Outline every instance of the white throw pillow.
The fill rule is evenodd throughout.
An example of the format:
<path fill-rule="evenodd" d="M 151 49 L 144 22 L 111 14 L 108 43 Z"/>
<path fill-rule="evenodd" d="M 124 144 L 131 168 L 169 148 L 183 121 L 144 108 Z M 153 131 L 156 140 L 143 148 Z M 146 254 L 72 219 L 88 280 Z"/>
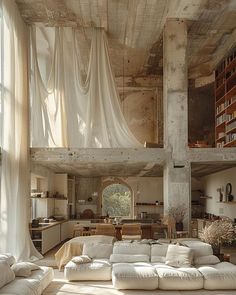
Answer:
<path fill-rule="evenodd" d="M 110 262 L 115 263 L 125 263 L 142 262 L 149 262 L 149 257 L 148 255 L 144 255 L 140 254 L 141 255 L 135 254 L 137 255 L 120 254 L 111 254 L 110 258 Z"/>
<path fill-rule="evenodd" d="M 193 254 L 192 249 L 189 248 L 184 246 L 176 245 L 169 245 L 168 248 L 166 256 L 166 262 L 164 262 L 168 265 L 176 267 L 191 267 L 193 258 Z"/>
<path fill-rule="evenodd" d="M 93 260 L 87 255 L 79 255 L 81 256 L 77 256 L 73 257 L 71 261 L 77 264 L 82 264 L 91 262 Z"/>
<path fill-rule="evenodd" d="M 194 259 L 194 263 L 197 265 L 211 265 L 216 264 L 220 262 L 220 260 L 217 256 L 213 255 L 208 255 L 204 256 L 197 257 Z"/>
<path fill-rule="evenodd" d="M 16 261 L 14 256 L 13 256 L 9 253 L 3 253 L 5 254 L 0 254 L 0 261 L 5 260 L 3 261 L 7 261 L 7 262 L 10 266 L 16 262 L 14 261 Z"/>
<path fill-rule="evenodd" d="M 40 269 L 41 268 L 37 265 L 33 263 L 29 262 L 21 262 L 13 264 L 11 268 L 14 272 L 16 277 L 29 277 L 31 275 L 31 271 Z"/>
<path fill-rule="evenodd" d="M 15 275 L 9 264 L 8 265 L 7 261 L 0 261 L 0 288 L 1 288 L 5 285 L 9 283 L 15 279 Z"/>
<path fill-rule="evenodd" d="M 113 246 L 112 244 L 107 244 L 95 243 L 97 244 L 91 243 L 85 243 L 83 247 L 83 250 L 82 254 L 85 255 L 89 256 L 91 258 L 97 258 L 95 259 L 105 258 L 109 259 L 111 254 L 112 254 Z"/>

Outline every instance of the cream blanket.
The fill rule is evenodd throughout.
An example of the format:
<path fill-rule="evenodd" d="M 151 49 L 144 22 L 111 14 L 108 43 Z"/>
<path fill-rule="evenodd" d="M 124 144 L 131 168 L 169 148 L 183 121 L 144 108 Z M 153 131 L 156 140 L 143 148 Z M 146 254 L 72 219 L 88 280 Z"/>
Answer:
<path fill-rule="evenodd" d="M 60 270 L 61 270 L 63 266 L 69 262 L 74 256 L 82 255 L 83 245 L 85 243 L 98 243 L 113 244 L 116 239 L 114 237 L 110 236 L 96 235 L 92 235 L 94 236 L 84 236 L 73 238 L 62 245 L 62 247 L 56 252 L 55 257 L 56 263 L 59 269 Z"/>

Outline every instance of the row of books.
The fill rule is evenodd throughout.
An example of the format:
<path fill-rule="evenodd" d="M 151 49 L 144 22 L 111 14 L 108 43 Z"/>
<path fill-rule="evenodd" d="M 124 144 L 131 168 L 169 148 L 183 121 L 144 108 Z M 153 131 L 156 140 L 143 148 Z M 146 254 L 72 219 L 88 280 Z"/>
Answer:
<path fill-rule="evenodd" d="M 231 53 L 232 54 L 228 56 L 218 67 L 215 72 L 215 75 L 216 77 L 220 75 L 229 64 L 231 64 L 234 59 L 236 59 L 236 50 L 235 50 Z"/>
<path fill-rule="evenodd" d="M 228 120 L 228 115 L 225 113 L 222 114 L 222 115 L 216 118 L 216 126 L 217 126 L 224 122 Z"/>
<path fill-rule="evenodd" d="M 226 143 L 230 142 L 236 139 L 236 133 L 231 133 L 227 135 L 226 136 Z"/>
<path fill-rule="evenodd" d="M 236 121 L 233 121 L 233 122 L 227 125 L 226 126 L 226 132 L 231 130 L 235 128 L 236 128 Z"/>
<path fill-rule="evenodd" d="M 216 115 L 218 114 L 225 109 L 230 105 L 236 101 L 236 96 L 234 96 L 229 99 L 225 100 L 225 102 L 221 103 L 216 109 Z"/>

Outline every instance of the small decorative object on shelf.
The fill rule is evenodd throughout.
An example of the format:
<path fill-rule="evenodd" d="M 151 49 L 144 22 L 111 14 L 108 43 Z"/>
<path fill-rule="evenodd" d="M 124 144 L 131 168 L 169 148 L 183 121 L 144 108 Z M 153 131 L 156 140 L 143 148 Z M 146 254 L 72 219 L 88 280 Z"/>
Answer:
<path fill-rule="evenodd" d="M 232 193 L 232 187 L 231 183 L 227 183 L 226 188 L 226 201 L 231 202 L 233 201 L 234 197 L 231 193 Z"/>

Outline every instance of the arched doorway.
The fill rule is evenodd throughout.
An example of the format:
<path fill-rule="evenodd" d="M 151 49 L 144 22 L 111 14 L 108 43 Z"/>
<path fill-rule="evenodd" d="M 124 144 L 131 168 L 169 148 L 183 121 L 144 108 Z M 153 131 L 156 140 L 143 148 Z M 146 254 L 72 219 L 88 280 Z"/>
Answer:
<path fill-rule="evenodd" d="M 132 214 L 132 192 L 130 188 L 126 185 L 123 183 L 113 183 L 108 185 L 103 189 L 102 196 L 102 214 L 106 216 L 107 214 L 111 217 L 126 217 L 131 218 Z"/>

